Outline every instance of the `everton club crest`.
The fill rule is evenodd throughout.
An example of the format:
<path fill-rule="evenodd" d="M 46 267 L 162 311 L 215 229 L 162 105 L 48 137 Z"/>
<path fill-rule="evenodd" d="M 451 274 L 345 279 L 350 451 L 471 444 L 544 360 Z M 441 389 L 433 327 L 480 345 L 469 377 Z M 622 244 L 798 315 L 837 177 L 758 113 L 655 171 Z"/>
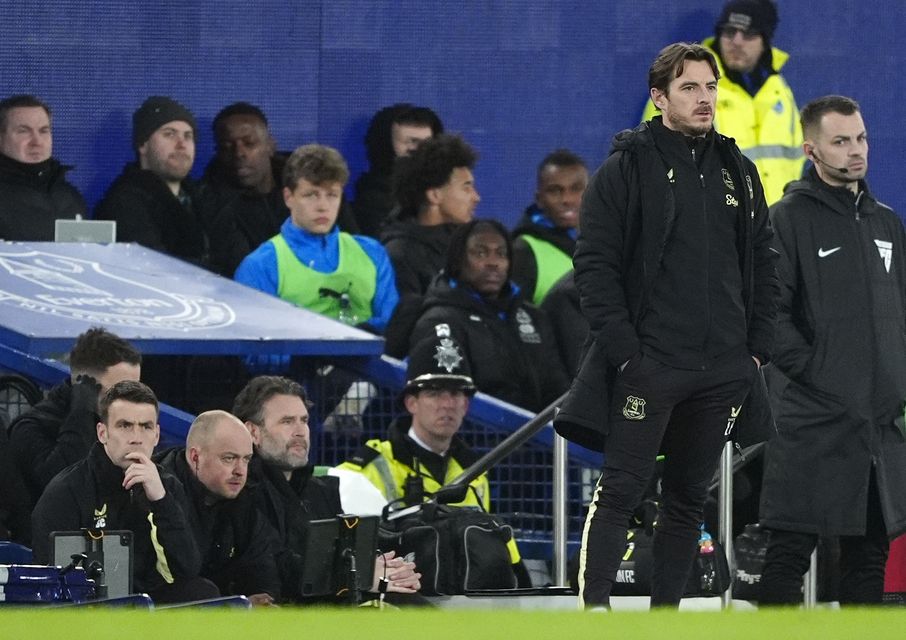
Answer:
<path fill-rule="evenodd" d="M 646 400 L 635 396 L 627 396 L 625 404 L 622 411 L 624 417 L 628 420 L 642 420 L 646 417 L 645 410 Z"/>

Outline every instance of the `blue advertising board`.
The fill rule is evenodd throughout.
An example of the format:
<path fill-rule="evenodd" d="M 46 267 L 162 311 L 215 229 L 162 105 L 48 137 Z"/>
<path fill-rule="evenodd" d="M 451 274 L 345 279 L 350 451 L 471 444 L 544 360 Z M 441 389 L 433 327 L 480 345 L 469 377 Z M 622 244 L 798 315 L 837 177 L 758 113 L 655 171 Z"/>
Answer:
<path fill-rule="evenodd" d="M 41 355 L 68 351 L 77 336 L 92 326 L 102 326 L 128 340 L 145 354 L 288 354 L 334 356 L 374 356 L 382 353 L 384 339 L 295 306 L 182 261 L 134 244 L 32 243 L 0 242 L 0 343 L 23 352 Z"/>

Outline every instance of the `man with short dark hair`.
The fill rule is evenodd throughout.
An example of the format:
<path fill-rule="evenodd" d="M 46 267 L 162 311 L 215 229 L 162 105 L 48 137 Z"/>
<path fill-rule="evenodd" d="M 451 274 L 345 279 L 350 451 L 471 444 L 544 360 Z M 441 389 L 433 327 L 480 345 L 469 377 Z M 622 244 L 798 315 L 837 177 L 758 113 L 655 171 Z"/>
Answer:
<path fill-rule="evenodd" d="M 365 138 L 365 145 L 370 169 L 363 173 L 356 182 L 353 209 L 361 233 L 379 238 L 383 224 L 398 205 L 393 192 L 392 179 L 394 165 L 397 159 L 409 155 L 423 141 L 443 133 L 444 129 L 441 120 L 431 109 L 406 103 L 398 103 L 379 110 L 370 121 Z"/>
<path fill-rule="evenodd" d="M 889 539 L 906 532 L 906 454 L 903 403 L 906 398 L 906 345 L 903 334 L 906 318 L 906 235 L 899 216 L 875 198 L 864 179 L 868 169 L 868 138 L 858 103 L 848 97 L 831 95 L 812 101 L 802 109 L 803 151 L 814 163 L 804 179 L 789 184 L 782 199 L 771 208 L 779 254 L 780 298 L 774 365 L 789 380 L 775 408 L 777 431 L 766 452 L 760 519 L 771 532 L 761 580 L 761 604 L 801 604 L 802 579 L 819 536 L 839 536 L 840 600 L 841 604 L 881 604 Z"/>
<path fill-rule="evenodd" d="M 547 293 L 559 279 L 571 269 L 581 199 L 588 182 L 588 171 L 584 162 L 579 156 L 566 149 L 558 149 L 547 155 L 538 166 L 535 200 L 525 211 L 521 220 L 513 232 L 513 281 L 525 291 L 525 298 L 540 306 Z"/>
<path fill-rule="evenodd" d="M 123 380 L 140 380 L 142 355 L 128 342 L 100 327 L 95 327 L 78 336 L 69 355 L 70 377 L 49 391 L 46 398 L 18 417 L 10 426 L 10 446 L 13 456 L 29 490 L 31 504 L 35 503 L 53 477 L 68 466 L 85 458 L 97 439 L 98 401 L 111 386 Z"/>
<path fill-rule="evenodd" d="M 470 365 L 471 375 L 479 391 L 532 411 L 540 411 L 566 391 L 568 379 L 556 347 L 554 335 L 545 312 L 525 302 L 521 292 L 510 281 L 512 248 L 509 233 L 498 220 L 476 219 L 458 228 L 452 237 L 443 274 L 436 279 L 426 295 L 420 315 L 410 336 L 410 350 L 429 336 L 450 337 L 457 341 Z"/>
<path fill-rule="evenodd" d="M 55 220 L 76 218 L 87 213 L 86 203 L 78 190 L 66 180 L 65 175 L 73 167 L 63 165 L 52 157 L 52 141 L 51 112 L 49 106 L 34 95 L 15 95 L 0 101 L 0 240 L 21 241 L 54 241 Z"/>
<path fill-rule="evenodd" d="M 242 259 L 261 244 L 278 233 L 289 212 L 283 199 L 281 177 L 287 156 L 276 153 L 276 143 L 269 129 L 267 117 L 257 106 L 244 102 L 236 102 L 222 109 L 215 117 L 212 125 L 216 146 L 216 153 L 206 170 L 202 185 L 206 223 L 211 241 L 212 267 L 223 276 L 232 277 Z"/>
<path fill-rule="evenodd" d="M 771 45 L 779 20 L 775 0 L 729 0 L 724 6 L 715 24 L 715 35 L 704 39 L 701 44 L 715 54 L 719 75 L 714 124 L 720 133 L 734 139 L 744 155 L 754 162 L 764 188 L 766 201 L 769 206 L 779 200 L 787 183 L 800 178 L 805 159 L 801 152 L 802 136 L 797 107 L 793 93 L 780 71 L 789 58 L 789 54 Z M 641 121 L 649 120 L 657 113 L 654 105 L 650 100 Z"/>
<path fill-rule="evenodd" d="M 383 332 L 397 304 L 398 298 L 392 265 L 383 247 L 372 238 L 349 234 L 340 230 L 336 223 L 340 208 L 343 188 L 349 176 L 347 165 L 337 149 L 311 143 L 296 149 L 287 161 L 283 176 L 283 198 L 291 213 L 278 234 L 262 244 L 244 259 L 235 273 L 236 281 L 278 297 L 304 308 L 350 324 L 366 326 L 379 333 Z"/>
<path fill-rule="evenodd" d="M 181 481 L 189 498 L 188 518 L 202 557 L 200 575 L 216 584 L 222 595 L 246 595 L 255 606 L 272 605 L 280 595 L 280 581 L 274 557 L 277 550 L 276 534 L 256 508 L 254 500 L 246 489 L 249 463 L 252 457 L 252 441 L 244 425 L 234 416 L 224 411 L 215 410 L 201 413 L 193 422 L 186 437 L 186 446 L 169 450 L 157 459 L 161 466 Z"/>
<path fill-rule="evenodd" d="M 160 436 L 158 399 L 148 387 L 137 381 L 126 380 L 113 384 L 102 397 L 99 406 L 100 420 L 96 426 L 98 440 L 85 459 L 67 468 L 53 479 L 38 502 L 32 516 L 34 558 L 37 563 L 53 564 L 53 555 L 49 535 L 52 531 L 76 531 L 87 529 L 132 531 L 134 561 L 133 580 L 134 591 L 148 593 L 157 602 L 201 599 L 218 595 L 210 583 L 197 579 L 201 559 L 187 520 L 187 501 L 179 481 L 152 462 L 151 456 Z"/>
<path fill-rule="evenodd" d="M 315 473 L 315 468 L 309 464 L 309 418 L 306 394 L 302 386 L 290 379 L 276 376 L 257 376 L 236 397 L 232 412 L 248 427 L 257 453 L 248 471 L 254 483 L 254 494 L 258 507 L 279 535 L 282 547 L 277 564 L 281 574 L 284 599 L 301 600 L 301 579 L 304 571 L 302 554 L 304 550 L 309 520 L 331 518 L 347 511 L 341 501 L 340 478 Z M 375 561 L 375 581 L 383 575 L 386 560 L 388 587 L 391 592 L 412 593 L 419 589 L 419 575 L 415 571 L 414 564 L 388 554 Z"/>
<path fill-rule="evenodd" d="M 574 264 L 582 310 L 589 322 L 592 339 L 571 390 L 554 422 L 562 435 L 604 451 L 604 467 L 589 508 L 579 567 L 580 603 L 589 608 L 609 608 L 610 593 L 626 548 L 626 528 L 653 474 L 658 453 L 666 454 L 662 479 L 662 503 L 654 536 L 651 604 L 655 607 L 679 607 L 697 549 L 706 496 L 726 439 L 725 431 L 738 415 L 761 366 L 770 359 L 777 287 L 767 209 L 756 169 L 731 140 L 715 132 L 713 125 L 719 73 L 712 53 L 699 45 L 678 42 L 662 49 L 648 73 L 649 96 L 662 115 L 615 136 L 611 153 L 594 177 L 584 196 Z"/>
<path fill-rule="evenodd" d="M 472 173 L 477 157 L 475 150 L 458 136 L 443 134 L 421 142 L 409 155 L 398 158 L 394 170 L 394 190 L 400 207 L 382 231 L 381 239 L 393 263 L 400 300 L 392 326 L 386 337 L 385 353 L 394 357 L 404 357 L 408 348 L 409 334 L 419 314 L 424 297 L 432 281 L 443 268 L 452 235 L 456 228 L 471 220 L 480 199 Z"/>
<path fill-rule="evenodd" d="M 195 117 L 186 107 L 169 97 L 151 96 L 133 113 L 132 145 L 138 160 L 126 165 L 122 173 L 111 185 L 95 209 L 95 218 L 117 221 L 117 241 L 137 242 L 147 247 L 202 266 L 208 267 L 209 249 L 195 186 L 188 176 L 194 162 L 196 124 Z"/>

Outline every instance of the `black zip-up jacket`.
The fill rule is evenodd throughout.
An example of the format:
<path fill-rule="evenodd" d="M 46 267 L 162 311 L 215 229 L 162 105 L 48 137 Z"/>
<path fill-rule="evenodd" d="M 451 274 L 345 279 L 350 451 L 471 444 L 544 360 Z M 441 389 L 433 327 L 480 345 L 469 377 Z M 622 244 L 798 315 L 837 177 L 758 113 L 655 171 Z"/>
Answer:
<path fill-rule="evenodd" d="M 667 164 L 655 145 L 649 121 L 632 130 L 623 131 L 614 138 L 611 154 L 594 175 L 582 200 L 580 232 L 574 257 L 575 275 L 584 314 L 590 323 L 590 335 L 580 371 L 555 421 L 555 427 L 563 436 L 599 451 L 608 430 L 609 390 L 616 368 L 640 351 L 641 344 L 636 326 L 647 308 L 652 289 L 659 279 L 662 260 L 675 223 L 676 204 Z M 714 144 L 734 183 L 738 201 L 736 239 L 746 324 L 746 345 L 750 354 L 757 356 L 763 364 L 771 360 L 777 292 L 776 253 L 771 247 L 772 233 L 760 180 L 752 162 L 743 157 L 733 140 L 718 134 Z M 767 401 L 759 393 L 758 402 Z"/>
<path fill-rule="evenodd" d="M 887 531 L 892 537 L 906 530 L 906 436 L 893 422 L 902 422 L 906 387 L 906 233 L 897 214 L 874 198 L 863 181 L 859 194 L 825 184 L 812 169 L 805 179 L 788 184 L 784 196 L 771 210 L 780 258 L 778 265 L 781 287 L 774 365 L 790 380 L 775 406 L 778 434 L 769 445 L 762 495 L 762 521 L 775 528 L 831 535 L 860 535 L 864 533 L 870 472 L 874 467 Z"/>
<path fill-rule="evenodd" d="M 79 191 L 65 179 L 65 174 L 73 168 L 62 164 L 53 158 L 41 163 L 32 164 L 22 163 L 0 154 L 0 239 L 12 241 L 54 241 L 55 219 L 73 219 L 78 215 L 87 216 L 87 206 Z"/>
<path fill-rule="evenodd" d="M 301 583 L 304 571 L 304 554 L 308 532 L 308 523 L 312 520 L 333 518 L 342 512 L 338 478 L 330 476 L 313 476 L 313 467 L 308 466 L 293 472 L 288 481 L 280 469 L 265 463 L 256 454 L 249 467 L 249 490 L 258 510 L 278 534 L 279 542 L 276 560 L 282 584 L 282 599 L 295 602 L 302 598 Z"/>
<path fill-rule="evenodd" d="M 527 207 L 513 231 L 513 253 L 511 278 L 525 293 L 526 299 L 533 299 L 537 284 L 538 272 L 537 259 L 532 249 L 524 239 L 519 239 L 524 235 L 532 236 L 552 244 L 569 257 L 573 255 L 575 248 L 575 240 L 568 229 L 550 227 L 534 222 L 533 216 L 542 212 L 535 203 Z"/>
<path fill-rule="evenodd" d="M 427 294 L 421 315 L 410 337 L 410 349 L 424 338 L 437 335 L 439 325 L 449 325 L 452 335 L 462 347 L 464 357 L 468 360 L 474 381 L 479 391 L 532 411 L 539 411 L 561 395 L 568 388 L 569 381 L 557 350 L 556 342 L 549 320 L 543 311 L 524 301 L 518 291 L 508 284 L 509 292 L 493 303 L 489 303 L 461 283 L 453 285 L 442 273 L 433 283 Z"/>
<path fill-rule="evenodd" d="M 205 268 L 209 267 L 209 241 L 203 226 L 198 193 L 190 179 L 181 181 L 181 188 L 189 200 L 188 206 L 183 205 L 159 176 L 149 170 L 142 169 L 134 162 L 126 165 L 95 208 L 95 218 L 117 221 L 117 242 L 136 242 L 144 246 L 196 264 Z"/>
<path fill-rule="evenodd" d="M 189 507 L 182 485 L 175 477 L 159 467 L 160 476 L 166 493 L 163 498 L 153 503 L 148 501 L 141 487 L 129 492 L 123 489 L 124 471 L 112 463 L 101 445 L 96 443 L 85 459 L 67 468 L 51 481 L 38 502 L 32 515 L 33 549 L 35 562 L 53 564 L 53 554 L 48 535 L 53 531 L 77 531 L 84 528 L 132 531 L 134 556 L 133 585 L 136 592 L 150 592 L 171 582 L 198 577 L 201 564 L 201 558 L 187 518 Z"/>
<path fill-rule="evenodd" d="M 98 385 L 93 381 L 73 385 L 67 380 L 50 390 L 45 398 L 15 420 L 9 428 L 10 449 L 17 466 L 28 488 L 31 505 L 35 504 L 47 485 L 55 475 L 68 466 L 85 458 L 97 439 L 96 426 L 99 420 L 97 413 Z"/>
<path fill-rule="evenodd" d="M 280 597 L 281 586 L 275 560 L 278 549 L 276 534 L 256 507 L 253 497 L 246 488 L 234 499 L 226 499 L 213 495 L 193 474 L 185 458 L 185 448 L 173 448 L 156 456 L 161 466 L 177 477 L 185 486 L 191 505 L 188 512 L 188 519 L 202 558 L 200 575 L 215 583 L 223 595 L 248 595 L 267 593 L 276 598 Z"/>
<path fill-rule="evenodd" d="M 430 226 L 419 225 L 413 217 L 389 222 L 382 233 L 381 240 L 393 264 L 400 299 L 391 322 L 385 331 L 385 353 L 393 357 L 402 358 L 406 356 L 411 332 L 421 313 L 425 295 L 433 280 L 444 268 L 450 240 L 458 225 L 449 223 Z"/>
<path fill-rule="evenodd" d="M 282 174 L 286 159 L 285 154 L 277 154 L 271 160 L 271 170 L 276 184 L 269 193 L 263 194 L 251 189 L 242 187 L 233 180 L 229 171 L 216 158 L 209 163 L 199 189 L 201 201 L 201 215 L 210 239 L 212 266 L 216 272 L 231 279 L 242 259 L 263 243 L 279 233 L 281 226 L 289 215 L 289 211 L 284 202 L 282 186 Z"/>

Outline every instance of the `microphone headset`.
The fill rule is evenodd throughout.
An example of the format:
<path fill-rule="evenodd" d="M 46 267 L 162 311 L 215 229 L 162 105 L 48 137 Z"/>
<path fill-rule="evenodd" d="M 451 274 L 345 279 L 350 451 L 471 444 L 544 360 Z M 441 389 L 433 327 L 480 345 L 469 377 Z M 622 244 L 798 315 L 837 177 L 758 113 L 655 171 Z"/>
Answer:
<path fill-rule="evenodd" d="M 846 174 L 850 171 L 844 167 L 835 167 L 830 165 L 818 156 L 814 148 L 815 147 L 810 147 L 808 157 L 813 160 L 813 162 L 819 163 L 830 169 L 837 171 L 843 174 Z"/>

